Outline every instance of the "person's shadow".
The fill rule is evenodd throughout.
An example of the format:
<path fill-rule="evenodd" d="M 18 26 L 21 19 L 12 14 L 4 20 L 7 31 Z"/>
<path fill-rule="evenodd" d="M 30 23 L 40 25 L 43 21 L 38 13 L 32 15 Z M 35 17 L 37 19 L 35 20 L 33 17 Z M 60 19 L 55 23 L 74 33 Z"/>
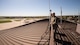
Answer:
<path fill-rule="evenodd" d="M 56 31 L 56 35 L 55 36 L 59 35 L 61 37 L 55 38 L 54 37 L 55 43 L 56 45 L 60 44 L 59 43 L 62 45 L 72 45 L 72 43 L 68 41 L 62 39 L 62 37 L 66 37 L 67 38 L 65 34 L 57 32 Z M 58 43 L 58 44 L 57 44 L 57 43 Z"/>

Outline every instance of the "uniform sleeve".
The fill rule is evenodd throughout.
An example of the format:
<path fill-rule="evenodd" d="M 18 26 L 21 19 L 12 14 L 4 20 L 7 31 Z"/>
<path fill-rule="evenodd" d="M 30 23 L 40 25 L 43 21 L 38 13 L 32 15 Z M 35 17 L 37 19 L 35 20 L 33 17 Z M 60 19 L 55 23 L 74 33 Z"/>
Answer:
<path fill-rule="evenodd" d="M 53 24 L 56 24 L 56 16 L 53 21 Z"/>
<path fill-rule="evenodd" d="M 56 22 L 56 18 L 54 17 L 52 17 L 50 23 L 51 24 L 55 24 Z"/>

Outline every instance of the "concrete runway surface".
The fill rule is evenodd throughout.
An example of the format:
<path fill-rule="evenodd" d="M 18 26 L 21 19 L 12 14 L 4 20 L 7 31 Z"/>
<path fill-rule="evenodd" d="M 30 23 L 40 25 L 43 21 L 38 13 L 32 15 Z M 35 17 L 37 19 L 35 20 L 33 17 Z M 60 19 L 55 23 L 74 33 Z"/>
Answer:
<path fill-rule="evenodd" d="M 15 28 L 5 30 L 1 30 L 0 33 L 0 45 L 36 45 L 39 41 L 41 37 L 41 36 L 45 31 L 48 25 L 48 20 L 43 20 L 45 21 L 41 21 L 37 22 L 27 25 L 22 26 Z"/>

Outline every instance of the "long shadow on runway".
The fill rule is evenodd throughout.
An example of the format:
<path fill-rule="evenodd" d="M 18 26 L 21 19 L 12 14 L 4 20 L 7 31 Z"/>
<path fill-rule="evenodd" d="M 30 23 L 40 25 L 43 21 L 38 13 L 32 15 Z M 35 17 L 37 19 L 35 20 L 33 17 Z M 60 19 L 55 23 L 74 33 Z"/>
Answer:
<path fill-rule="evenodd" d="M 58 38 L 55 38 L 55 44 L 57 45 L 61 44 L 62 45 L 71 45 L 73 44 L 69 41 L 63 40 L 62 37 L 64 38 L 65 36 L 67 38 L 65 34 L 57 32 L 56 35 L 56 36 L 59 35 Z"/>
<path fill-rule="evenodd" d="M 62 44 L 63 45 L 72 45 L 71 42 L 60 40 L 59 39 L 55 39 L 55 41 Z M 56 45 L 57 45 L 57 44 L 56 43 Z"/>

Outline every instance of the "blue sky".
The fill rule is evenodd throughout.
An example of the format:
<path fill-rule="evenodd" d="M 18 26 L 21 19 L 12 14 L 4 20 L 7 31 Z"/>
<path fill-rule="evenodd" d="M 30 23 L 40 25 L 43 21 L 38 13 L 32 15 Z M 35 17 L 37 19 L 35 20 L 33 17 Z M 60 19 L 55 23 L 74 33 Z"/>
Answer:
<path fill-rule="evenodd" d="M 49 16 L 49 0 L 0 0 L 0 16 Z M 51 7 L 52 11 L 56 13 L 56 15 L 60 15 L 60 7 L 62 7 L 63 13 L 63 15 L 73 15 L 78 14 L 78 10 L 80 13 L 80 0 L 50 0 L 50 9 Z"/>

